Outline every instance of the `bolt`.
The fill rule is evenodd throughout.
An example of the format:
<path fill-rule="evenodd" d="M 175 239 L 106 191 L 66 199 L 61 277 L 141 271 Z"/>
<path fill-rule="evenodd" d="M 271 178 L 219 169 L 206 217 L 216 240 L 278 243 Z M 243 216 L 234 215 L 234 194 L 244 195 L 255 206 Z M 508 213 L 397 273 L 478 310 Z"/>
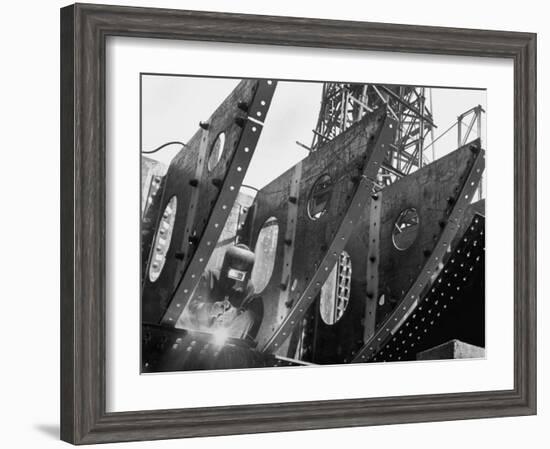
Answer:
<path fill-rule="evenodd" d="M 235 117 L 234 121 L 236 125 L 242 128 L 245 126 L 246 120 L 241 117 Z"/>

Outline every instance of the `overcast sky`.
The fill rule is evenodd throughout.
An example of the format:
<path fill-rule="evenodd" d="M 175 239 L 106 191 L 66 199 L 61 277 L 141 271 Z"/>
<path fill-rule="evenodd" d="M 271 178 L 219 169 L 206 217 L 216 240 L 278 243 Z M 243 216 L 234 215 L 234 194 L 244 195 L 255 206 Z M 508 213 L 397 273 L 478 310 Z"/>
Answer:
<path fill-rule="evenodd" d="M 235 79 L 145 75 L 142 79 L 142 150 L 150 150 L 170 141 L 187 142 L 197 130 L 199 121 L 205 121 L 241 80 Z M 307 151 L 294 142 L 298 141 L 310 146 L 320 107 L 322 83 L 285 81 L 278 83 L 259 142 L 243 184 L 261 188 L 307 155 Z M 455 122 L 458 115 L 479 104 L 487 111 L 486 91 L 445 88 L 432 88 L 431 92 L 434 121 L 438 127 L 435 131 L 435 138 Z M 435 143 L 436 159 L 457 148 L 457 127 Z M 182 148 L 174 144 L 151 156 L 166 163 Z M 481 136 L 485 137 L 485 119 Z M 426 155 L 431 158 L 432 151 L 430 147 Z"/>

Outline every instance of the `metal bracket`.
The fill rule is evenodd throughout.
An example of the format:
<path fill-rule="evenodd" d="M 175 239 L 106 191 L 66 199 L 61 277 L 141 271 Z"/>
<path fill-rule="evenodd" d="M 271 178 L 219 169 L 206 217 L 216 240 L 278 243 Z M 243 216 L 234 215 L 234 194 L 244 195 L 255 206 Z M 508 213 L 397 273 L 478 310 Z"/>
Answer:
<path fill-rule="evenodd" d="M 291 282 L 292 266 L 295 244 L 294 245 L 298 218 L 298 204 L 300 189 L 300 184 L 302 172 L 302 162 L 300 161 L 294 168 L 294 170 L 290 185 L 289 198 L 293 198 L 296 200 L 288 202 L 288 207 L 285 236 L 285 243 L 287 240 L 290 244 L 284 246 L 284 251 L 281 281 L 281 285 L 286 285 L 286 288 L 280 290 L 277 314 L 278 319 L 284 319 L 283 311 L 286 314 L 287 304 L 291 290 L 290 286 Z"/>
<path fill-rule="evenodd" d="M 260 80 L 254 99 L 249 107 L 249 115 L 255 120 L 246 120 L 241 137 L 225 176 L 222 187 L 218 196 L 196 250 L 186 269 L 161 321 L 163 325 L 174 326 L 192 295 L 205 269 L 233 205 L 236 199 L 263 127 L 263 123 L 259 119 L 265 120 L 277 82 L 273 80 Z"/>
<path fill-rule="evenodd" d="M 445 254 L 459 229 L 462 216 L 473 196 L 480 180 L 485 166 L 485 155 L 483 150 L 478 147 L 479 143 L 472 145 L 471 149 L 476 155 L 469 174 L 463 186 L 453 209 L 435 247 L 417 278 L 406 294 L 404 298 L 375 333 L 359 351 L 352 362 L 355 363 L 368 361 L 387 343 L 418 305 L 421 295 L 425 288 L 429 286 L 441 268 Z"/>
<path fill-rule="evenodd" d="M 311 279 L 294 306 L 285 318 L 279 327 L 263 347 L 262 352 L 275 352 L 289 336 L 292 330 L 301 320 L 309 307 L 316 297 L 338 259 L 348 240 L 355 226 L 369 206 L 372 192 L 372 181 L 376 176 L 389 147 L 390 142 L 392 142 L 395 128 L 394 121 L 386 116 L 383 126 L 376 145 L 369 159 L 365 164 L 362 175 L 354 195 L 331 243 L 324 255 Z"/>
<path fill-rule="evenodd" d="M 191 190 L 191 197 L 189 203 L 185 226 L 184 235 L 181 244 L 180 252 L 184 254 L 186 258 L 188 254 L 189 241 L 193 228 L 198 206 L 199 208 L 200 188 L 195 188 Z M 210 128 L 209 126 L 201 126 L 202 131 L 198 154 L 198 162 L 195 169 L 194 180 L 201 180 L 203 176 L 204 170 L 206 165 Z M 174 281 L 174 287 L 178 286 L 177 285 L 178 276 Z"/>
<path fill-rule="evenodd" d="M 381 229 L 380 221 L 382 205 L 382 190 L 371 199 L 369 226 L 369 235 L 366 277 L 367 287 L 365 304 L 364 327 L 364 342 L 368 341 L 375 331 L 376 319 L 376 314 L 378 299 L 379 279 L 378 266 L 379 268 L 380 227 Z"/>
<path fill-rule="evenodd" d="M 438 322 L 448 314 L 464 294 L 463 290 L 472 277 L 483 271 L 484 243 L 483 238 L 484 218 L 476 213 L 461 238 L 454 241 L 454 249 L 445 264 L 431 288 L 427 289 L 420 299 L 419 305 L 394 334 L 392 339 L 386 342 L 372 358 L 372 362 L 385 361 L 414 360 L 417 352 L 426 349 L 425 342 L 429 339 L 432 332 L 437 328 Z M 468 303 L 474 298 L 468 297 Z"/>

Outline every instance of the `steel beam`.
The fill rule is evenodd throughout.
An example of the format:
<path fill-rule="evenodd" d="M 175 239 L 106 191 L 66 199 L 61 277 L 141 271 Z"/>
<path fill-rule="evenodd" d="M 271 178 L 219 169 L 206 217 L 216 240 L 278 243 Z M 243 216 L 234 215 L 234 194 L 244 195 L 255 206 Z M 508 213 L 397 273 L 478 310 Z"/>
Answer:
<path fill-rule="evenodd" d="M 472 152 L 476 155 L 467 178 L 464 182 L 443 230 L 439 237 L 436 245 L 427 259 L 422 270 L 404 297 L 398 305 L 356 355 L 353 362 L 363 362 L 368 361 L 389 341 L 418 305 L 422 294 L 431 284 L 441 269 L 446 254 L 452 241 L 459 231 L 463 214 L 471 200 L 481 178 L 484 169 L 485 157 L 484 151 L 480 148 L 479 140 L 470 145 Z"/>
<path fill-rule="evenodd" d="M 439 273 L 431 288 L 425 290 L 420 299 L 419 304 L 393 335 L 371 358 L 372 362 L 415 360 L 418 353 L 427 350 L 452 338 L 465 338 L 479 346 L 485 346 L 484 330 L 476 330 L 476 323 L 483 322 L 484 313 L 476 313 L 476 317 L 465 314 L 471 310 L 484 311 L 484 291 L 483 287 L 484 277 L 484 218 L 477 214 L 470 218 L 469 224 L 464 223 L 468 228 L 464 234 L 453 242 L 454 249 L 449 255 L 444 267 Z M 460 334 L 448 321 L 452 319 L 452 323 L 462 323 Z"/>
<path fill-rule="evenodd" d="M 235 201 L 257 144 L 270 104 L 277 82 L 272 80 L 260 80 L 253 99 L 251 103 L 247 105 L 248 120 L 239 124 L 243 129 L 223 181 L 220 186 L 220 190 L 208 219 L 204 230 L 197 243 L 197 247 L 188 263 L 184 273 L 177 286 L 174 294 L 162 318 L 161 323 L 170 326 L 174 326 L 182 313 L 187 303 L 192 296 L 218 240 L 228 216 Z"/>
<path fill-rule="evenodd" d="M 396 126 L 394 121 L 386 116 L 376 144 L 368 159 L 364 165 L 360 180 L 352 199 L 329 246 L 326 250 L 313 275 L 308 281 L 305 288 L 296 302 L 277 330 L 262 348 L 263 352 L 276 352 L 289 336 L 296 325 L 300 322 L 307 310 L 319 293 L 327 277 L 334 266 L 354 228 L 370 205 L 372 192 L 372 186 L 375 179 L 389 148 L 389 144 L 393 141 Z"/>
<path fill-rule="evenodd" d="M 370 206 L 368 245 L 366 280 L 366 285 L 364 325 L 364 330 L 363 341 L 368 341 L 375 331 L 376 319 L 376 312 L 378 303 L 379 291 L 379 276 L 378 269 L 380 257 L 380 238 L 382 199 L 383 191 L 376 194 L 372 200 Z"/>

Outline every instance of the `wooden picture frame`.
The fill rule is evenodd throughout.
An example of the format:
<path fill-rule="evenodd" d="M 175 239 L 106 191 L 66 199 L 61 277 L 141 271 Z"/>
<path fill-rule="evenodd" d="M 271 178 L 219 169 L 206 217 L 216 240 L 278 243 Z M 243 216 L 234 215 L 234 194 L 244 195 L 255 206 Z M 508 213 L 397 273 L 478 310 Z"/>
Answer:
<path fill-rule="evenodd" d="M 536 414 L 536 35 L 531 33 L 477 30 L 204 12 L 77 4 L 61 9 L 61 439 L 74 444 L 81 444 L 358 426 Z M 107 413 L 106 408 L 105 340 L 106 264 L 105 235 L 106 231 L 105 80 L 105 46 L 107 36 L 121 36 L 272 45 L 507 58 L 514 62 L 514 386 L 512 390 L 341 400 Z"/>

